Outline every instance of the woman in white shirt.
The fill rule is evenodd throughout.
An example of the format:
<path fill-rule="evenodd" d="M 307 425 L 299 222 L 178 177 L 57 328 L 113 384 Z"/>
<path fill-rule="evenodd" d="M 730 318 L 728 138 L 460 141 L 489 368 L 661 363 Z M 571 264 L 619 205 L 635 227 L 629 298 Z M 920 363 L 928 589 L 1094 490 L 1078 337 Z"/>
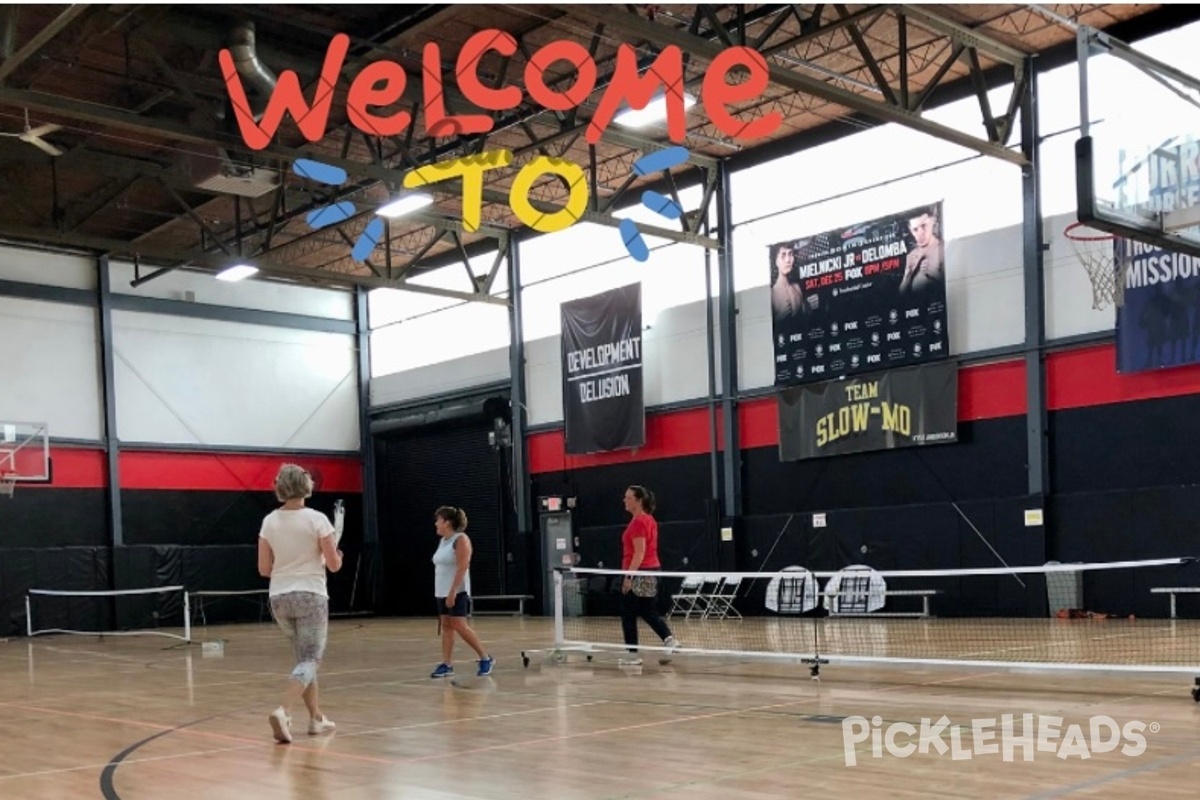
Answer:
<path fill-rule="evenodd" d="M 318 708 L 317 670 L 325 650 L 328 622 L 328 594 L 326 584 L 326 568 L 335 573 L 342 567 L 342 554 L 336 547 L 333 525 L 323 513 L 305 507 L 305 499 L 313 493 L 313 482 L 309 473 L 297 465 L 284 464 L 275 479 L 275 493 L 282 506 L 264 518 L 259 538 L 258 565 L 260 575 L 270 578 L 269 597 L 274 619 L 293 642 L 296 663 L 287 684 L 282 705 L 268 716 L 275 739 L 285 744 L 292 741 L 290 712 L 296 701 L 302 699 L 310 715 L 308 734 L 314 735 L 331 731 L 336 727 Z"/>
<path fill-rule="evenodd" d="M 435 511 L 435 530 L 442 539 L 432 559 L 435 569 L 435 596 L 437 600 L 442 640 L 442 661 L 431 674 L 432 678 L 453 677 L 453 650 L 456 632 L 479 656 L 477 676 L 490 676 L 495 659 L 488 655 L 480 639 L 467 622 L 470 602 L 470 579 L 469 570 L 472 548 L 470 540 L 464 532 L 467 526 L 467 516 L 461 508 L 442 506 Z"/>

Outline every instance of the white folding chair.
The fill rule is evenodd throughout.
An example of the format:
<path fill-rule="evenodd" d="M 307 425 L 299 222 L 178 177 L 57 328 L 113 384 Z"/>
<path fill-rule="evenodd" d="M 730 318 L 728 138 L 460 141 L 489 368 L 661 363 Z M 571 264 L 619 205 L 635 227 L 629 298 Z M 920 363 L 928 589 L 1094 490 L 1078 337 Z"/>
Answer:
<path fill-rule="evenodd" d="M 742 619 L 742 616 L 734 606 L 741 580 L 739 577 L 729 577 L 722 579 L 717 589 L 711 597 L 708 610 L 704 618 L 726 619 L 731 618 Z"/>
<path fill-rule="evenodd" d="M 682 613 L 685 619 L 689 619 L 694 613 L 702 617 L 707 607 L 707 598 L 702 594 L 706 579 L 701 575 L 687 575 L 683 580 L 679 592 L 671 596 L 672 606 L 667 616 L 670 617 L 677 613 Z"/>

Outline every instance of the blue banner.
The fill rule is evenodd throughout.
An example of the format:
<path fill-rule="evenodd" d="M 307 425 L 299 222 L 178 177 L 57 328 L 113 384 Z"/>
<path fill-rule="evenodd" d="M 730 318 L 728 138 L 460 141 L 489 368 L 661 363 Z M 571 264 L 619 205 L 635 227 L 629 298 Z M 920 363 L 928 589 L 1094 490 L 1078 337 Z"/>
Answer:
<path fill-rule="evenodd" d="M 1116 321 L 1117 372 L 1130 373 L 1174 367 L 1200 362 L 1200 259 L 1162 249 L 1137 241 L 1117 239 L 1114 243 L 1115 253 L 1119 259 L 1128 247 L 1131 259 L 1125 282 L 1124 306 L 1118 307 Z"/>

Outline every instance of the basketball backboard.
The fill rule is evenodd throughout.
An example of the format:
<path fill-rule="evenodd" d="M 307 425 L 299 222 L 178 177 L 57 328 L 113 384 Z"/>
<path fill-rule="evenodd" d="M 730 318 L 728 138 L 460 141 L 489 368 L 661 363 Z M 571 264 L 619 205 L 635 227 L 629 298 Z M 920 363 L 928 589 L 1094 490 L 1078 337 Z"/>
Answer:
<path fill-rule="evenodd" d="M 1076 145 L 1076 183 L 1079 221 L 1093 228 L 1163 249 L 1200 257 L 1200 78 L 1200 49 L 1193 44 L 1161 45 L 1153 56 L 1092 28 L 1081 26 L 1077 34 L 1081 136 Z"/>
<path fill-rule="evenodd" d="M 48 425 L 44 423 L 31 423 L 0 420 L 0 480 L 19 483 L 49 483 L 52 477 L 49 444 Z"/>

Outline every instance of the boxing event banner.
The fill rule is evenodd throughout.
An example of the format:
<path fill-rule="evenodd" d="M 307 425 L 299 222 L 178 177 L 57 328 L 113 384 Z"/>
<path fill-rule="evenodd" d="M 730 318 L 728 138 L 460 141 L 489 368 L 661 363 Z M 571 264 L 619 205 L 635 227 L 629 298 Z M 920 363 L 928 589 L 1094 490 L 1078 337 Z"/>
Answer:
<path fill-rule="evenodd" d="M 582 454 L 637 447 L 645 443 L 642 340 L 641 287 L 639 283 L 562 304 L 562 363 L 565 430 L 565 449 L 568 454 Z"/>
<path fill-rule="evenodd" d="M 780 393 L 778 403 L 781 462 L 885 449 L 957 442 L 957 362 L 922 365 L 787 389 Z"/>
<path fill-rule="evenodd" d="M 943 359 L 949 354 L 941 201 L 850 226 L 771 245 L 769 250 L 776 386 L 794 385 Z"/>

